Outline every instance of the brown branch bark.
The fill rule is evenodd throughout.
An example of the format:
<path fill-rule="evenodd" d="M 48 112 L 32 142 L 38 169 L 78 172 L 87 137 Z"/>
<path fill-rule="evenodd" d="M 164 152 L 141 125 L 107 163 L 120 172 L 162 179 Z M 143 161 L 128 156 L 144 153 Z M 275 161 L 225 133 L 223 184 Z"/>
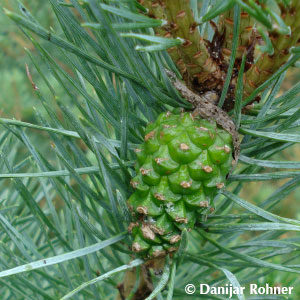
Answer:
<path fill-rule="evenodd" d="M 198 115 L 205 119 L 216 121 L 217 124 L 230 133 L 233 139 L 234 149 L 234 157 L 235 161 L 233 163 L 237 163 L 238 158 L 240 151 L 240 146 L 239 135 L 237 131 L 234 123 L 227 113 L 220 108 L 215 104 L 218 97 L 215 93 L 209 92 L 205 93 L 200 96 L 196 94 L 192 91 L 188 89 L 186 85 L 176 78 L 176 75 L 169 71 L 166 71 L 172 82 L 174 86 L 179 92 L 183 98 L 184 98 L 193 105 L 194 110 L 192 115 Z"/>
<path fill-rule="evenodd" d="M 130 300 L 143 300 L 147 298 L 151 294 L 153 290 L 153 285 L 151 277 L 150 270 L 153 270 L 154 274 L 159 274 L 162 272 L 165 262 L 165 258 L 161 258 L 159 259 L 153 259 L 146 262 L 141 266 L 140 271 L 138 278 L 137 277 L 137 268 L 130 269 L 125 273 L 123 282 L 118 285 L 119 294 L 117 295 L 116 300 L 123 300 L 127 299 L 132 292 L 137 280 L 139 280 L 139 284 L 137 289 Z"/>

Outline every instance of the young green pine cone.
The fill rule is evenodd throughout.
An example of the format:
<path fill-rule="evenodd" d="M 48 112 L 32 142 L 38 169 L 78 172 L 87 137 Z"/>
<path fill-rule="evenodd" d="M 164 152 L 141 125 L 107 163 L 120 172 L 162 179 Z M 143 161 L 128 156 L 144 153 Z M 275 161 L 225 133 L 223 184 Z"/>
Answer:
<path fill-rule="evenodd" d="M 132 179 L 131 184 L 135 190 L 127 202 L 135 220 L 128 228 L 133 237 L 132 251 L 139 253 L 144 257 L 151 258 L 160 257 L 177 250 L 180 242 L 181 232 L 184 228 L 191 230 L 203 212 L 208 209 L 218 190 L 225 186 L 226 177 L 232 166 L 232 154 L 233 150 L 232 137 L 228 132 L 217 127 L 216 123 L 195 117 L 191 113 L 183 112 L 178 114 L 169 112 L 161 114 L 155 122 L 146 128 L 145 142 L 136 151 L 137 156 L 136 177 Z"/>

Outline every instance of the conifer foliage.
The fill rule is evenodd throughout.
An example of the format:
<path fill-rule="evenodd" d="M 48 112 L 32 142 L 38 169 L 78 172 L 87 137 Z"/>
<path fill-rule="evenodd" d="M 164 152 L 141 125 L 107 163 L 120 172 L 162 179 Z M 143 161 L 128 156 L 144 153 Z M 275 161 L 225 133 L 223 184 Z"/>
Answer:
<path fill-rule="evenodd" d="M 25 71 L 33 90 L 35 105 L 35 122 L 1 118 L 0 147 L 0 291 L 1 299 L 186 299 L 186 284 L 231 285 L 237 288 L 258 281 L 275 285 L 288 282 L 295 287 L 294 296 L 299 292 L 299 265 L 300 221 L 282 216 L 278 208 L 283 200 L 300 185 L 300 162 L 281 160 L 282 151 L 300 142 L 299 83 L 279 93 L 287 70 L 299 66 L 300 2 L 296 0 L 119 0 L 47 0 L 44 4 L 52 8 L 53 26 L 45 27 L 44 22 L 34 16 L 22 1 L 16 0 L 20 11 L 3 10 L 9 22 L 13 21 L 36 50 L 25 49 L 28 59 Z M 256 202 L 251 197 L 244 199 L 239 195 L 245 183 L 263 181 L 279 181 L 277 190 Z M 62 97 L 52 85 L 54 79 L 64 92 Z M 222 296 L 205 295 L 204 299 L 226 299 Z M 239 295 L 238 299 L 254 299 L 247 295 Z"/>

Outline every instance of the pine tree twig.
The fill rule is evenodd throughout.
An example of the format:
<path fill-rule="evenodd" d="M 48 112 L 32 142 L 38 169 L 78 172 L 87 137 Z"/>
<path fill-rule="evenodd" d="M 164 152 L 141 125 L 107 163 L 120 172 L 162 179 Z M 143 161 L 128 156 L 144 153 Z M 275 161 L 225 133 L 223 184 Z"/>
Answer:
<path fill-rule="evenodd" d="M 210 49 L 210 43 L 201 37 L 189 3 L 189 1 L 175 0 L 163 0 L 159 1 L 143 0 L 138 1 L 148 9 L 148 16 L 155 18 L 161 18 L 167 20 L 168 24 L 161 28 L 155 29 L 157 35 L 176 38 L 179 37 L 186 41 L 180 46 L 173 47 L 167 50 L 170 56 L 177 66 L 184 79 L 188 86 L 196 90 L 213 90 L 221 87 L 225 77 L 225 75 L 222 71 L 217 63 L 213 58 Z"/>
<path fill-rule="evenodd" d="M 270 32 L 269 31 L 269 36 L 272 43 L 274 49 L 274 53 L 272 55 L 268 53 L 263 53 L 254 65 L 245 73 L 244 78 L 244 98 L 248 97 L 254 90 L 273 75 L 283 64 L 287 62 L 290 56 L 289 49 L 294 46 L 298 44 L 300 37 L 300 1 L 296 0 L 292 0 L 289 5 L 289 7 L 279 4 L 281 11 L 281 17 L 287 26 L 291 27 L 291 34 L 285 35 L 279 34 L 276 27 Z"/>
<path fill-rule="evenodd" d="M 245 11 L 241 11 L 240 17 L 239 40 L 236 56 L 236 60 L 241 60 L 242 57 L 245 51 L 247 52 L 247 58 L 248 64 L 253 63 L 253 55 L 254 49 L 253 44 L 256 40 L 256 35 L 255 31 L 253 27 L 254 23 L 254 19 Z M 233 17 L 233 9 L 227 11 L 219 17 L 218 28 L 219 35 L 223 36 L 223 43 L 220 51 L 223 57 L 223 61 L 229 64 L 232 46 L 233 36 L 233 28 L 234 24 Z M 247 64 L 246 69 L 247 71 Z"/>
<path fill-rule="evenodd" d="M 154 288 L 152 281 L 150 270 L 151 268 L 155 274 L 159 274 L 162 272 L 165 262 L 165 256 L 164 258 L 154 259 L 150 260 L 146 262 L 141 267 L 141 271 L 138 278 L 137 268 L 129 269 L 125 274 L 123 282 L 117 286 L 119 293 L 116 300 L 127 300 L 131 293 L 136 283 L 137 278 L 139 280 L 139 284 L 137 289 L 134 294 L 131 300 L 143 300 L 147 298 L 152 292 Z"/>

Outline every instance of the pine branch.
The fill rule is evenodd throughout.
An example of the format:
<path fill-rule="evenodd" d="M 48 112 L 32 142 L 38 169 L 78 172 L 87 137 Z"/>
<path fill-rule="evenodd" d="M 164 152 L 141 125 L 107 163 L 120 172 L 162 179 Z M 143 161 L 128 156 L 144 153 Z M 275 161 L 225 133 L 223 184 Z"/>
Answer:
<path fill-rule="evenodd" d="M 254 20 L 246 11 L 241 11 L 240 18 L 239 37 L 239 41 L 236 56 L 236 60 L 241 60 L 244 53 L 247 53 L 248 60 L 253 60 L 253 54 L 255 43 L 255 31 L 253 30 Z M 219 16 L 218 29 L 218 34 L 222 36 L 223 43 L 221 45 L 221 51 L 224 61 L 228 66 L 231 53 L 233 37 L 233 29 L 234 25 L 233 14 L 234 14 L 233 10 L 228 10 Z"/>
<path fill-rule="evenodd" d="M 287 62 L 290 56 L 289 48 L 298 45 L 300 34 L 300 2 L 297 0 L 292 0 L 287 8 L 282 4 L 280 5 L 281 15 L 282 19 L 286 25 L 290 27 L 291 31 L 290 34 L 280 34 L 277 27 L 275 27 L 268 33 L 274 50 L 274 54 L 263 53 L 256 63 L 245 73 L 244 82 L 244 98 L 246 98 L 258 87 L 272 76 L 283 64 Z"/>
<path fill-rule="evenodd" d="M 196 90 L 214 90 L 220 83 L 224 75 L 216 62 L 212 57 L 210 50 L 210 43 L 201 37 L 198 29 L 198 25 L 194 18 L 190 5 L 187 1 L 176 0 L 154 1 L 147 0 L 139 2 L 149 10 L 148 15 L 154 18 L 161 18 L 167 20 L 168 24 L 159 29 L 155 29 L 157 34 L 165 37 L 182 38 L 184 41 L 181 46 L 168 49 L 168 52 L 180 71 L 187 85 Z"/>
<path fill-rule="evenodd" d="M 168 300 L 186 298 L 184 289 L 187 282 L 203 282 L 217 286 L 230 282 L 235 288 L 251 282 L 271 283 L 288 282 L 299 289 L 299 236 L 290 236 L 289 231 L 299 231 L 299 221 L 281 216 L 278 204 L 299 188 L 299 162 L 276 157 L 284 150 L 300 141 L 298 130 L 300 125 L 299 100 L 300 84 L 296 85 L 278 98 L 277 95 L 286 70 L 299 59 L 299 49 L 292 49 L 293 58 L 281 69 L 277 70 L 289 56 L 288 51 L 292 44 L 297 45 L 299 16 L 297 11 L 286 8 L 287 1 L 267 1 L 281 6 L 281 19 L 259 1 L 219 0 L 203 18 L 194 18 L 187 1 L 141 1 L 148 11 L 135 1 L 71 0 L 67 3 L 59 0 L 49 0 L 56 17 L 49 22 L 55 30 L 44 28 L 20 2 L 21 16 L 8 12 L 8 16 L 17 22 L 25 35 L 34 45 L 37 51 L 28 51 L 31 61 L 28 86 L 33 87 L 29 96 L 35 100 L 37 125 L 32 120 L 25 122 L 1 118 L 0 147 L 0 276 L 11 275 L 1 280 L 0 295 L 8 299 L 53 299 L 74 295 L 74 299 L 114 299 L 118 293 L 119 298 L 140 299 L 167 296 Z M 177 107 L 193 108 L 180 95 L 190 100 L 195 107 L 198 102 L 211 101 L 212 115 L 222 108 L 214 110 L 225 81 L 230 84 L 231 71 L 227 75 L 227 66 L 232 54 L 227 51 L 233 44 L 231 40 L 239 40 L 232 78 L 228 91 L 224 89 L 225 104 L 235 100 L 233 93 L 235 84 L 238 98 L 233 112 L 228 114 L 236 123 L 240 134 L 242 155 L 238 166 L 227 179 L 228 190 L 222 189 L 213 202 L 196 221 L 196 230 L 182 231 L 180 244 L 173 248 L 171 270 L 156 260 L 141 261 L 133 258 L 131 235 L 122 233 L 132 221 L 127 205 L 127 200 L 132 192 L 129 182 L 135 174 L 133 163 L 136 159 L 134 150 L 145 135 L 145 126 L 155 120 L 160 112 Z M 265 44 L 261 49 L 269 60 L 257 59 L 268 75 L 257 78 L 249 71 L 256 35 L 250 28 L 254 21 Z M 283 179 L 270 195 L 258 197 L 253 203 L 252 195 L 239 196 L 244 183 Z M 254 90 L 248 86 L 251 97 L 262 94 L 262 101 L 251 108 L 251 114 L 243 110 L 243 67 L 250 74 L 260 87 Z M 216 31 L 212 43 L 200 37 L 196 20 L 209 21 L 222 14 L 217 25 L 212 22 L 208 32 Z M 164 50 L 176 40 L 177 47 L 169 49 L 170 56 L 178 66 L 189 88 L 176 78 L 168 79 L 165 69 L 174 70 L 174 65 Z M 151 46 L 142 46 L 148 53 L 135 51 L 137 43 L 128 36 L 142 38 Z M 140 264 L 140 271 L 126 272 L 122 286 L 119 273 Z M 152 26 L 162 40 L 148 34 Z M 292 35 L 286 40 L 287 25 L 292 27 Z M 241 7 L 243 11 L 238 29 L 237 15 Z M 193 10 L 197 11 L 197 1 L 192 0 Z M 292 0 L 294 7 L 299 9 L 298 1 Z M 160 254 L 165 250 L 156 248 L 156 254 Z M 207 33 L 202 29 L 203 37 L 208 38 Z M 48 10 L 43 16 L 52 17 Z M 204 6 L 212 1 L 202 0 Z M 233 5 L 236 12 L 233 22 Z M 13 186 L 7 178 L 12 178 Z M 130 260 L 136 263 L 127 265 Z M 36 12 L 40 13 L 40 4 Z"/>

